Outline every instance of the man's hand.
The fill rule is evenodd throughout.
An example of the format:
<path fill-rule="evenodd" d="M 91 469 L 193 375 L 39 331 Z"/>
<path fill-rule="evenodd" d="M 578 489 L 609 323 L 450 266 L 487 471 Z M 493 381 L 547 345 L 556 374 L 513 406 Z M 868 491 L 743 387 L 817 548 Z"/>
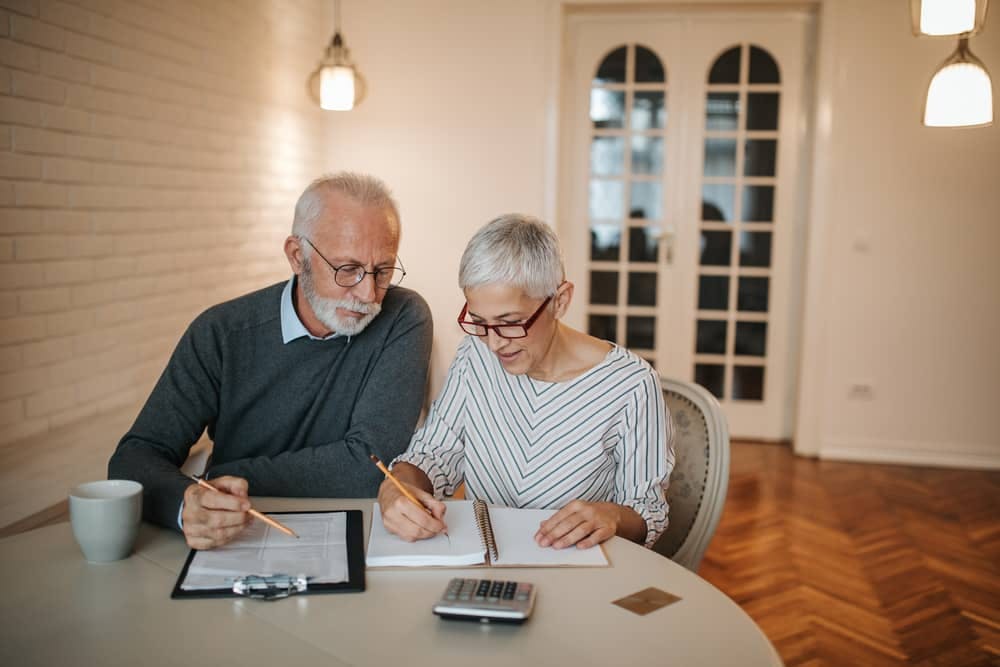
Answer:
<path fill-rule="evenodd" d="M 251 506 L 248 497 L 248 484 L 245 479 L 229 476 L 225 476 L 210 480 L 211 484 L 219 490 L 213 491 L 194 483 L 185 490 L 182 517 L 183 531 L 188 545 L 195 549 L 209 549 L 221 546 L 233 540 L 253 519 L 247 512 Z"/>
<path fill-rule="evenodd" d="M 579 500 L 573 500 L 548 519 L 542 522 L 534 539 L 541 547 L 565 548 L 575 545 L 580 548 L 587 548 L 601 543 L 616 535 L 622 519 L 621 514 L 622 506 L 607 502 L 590 502 Z"/>
<path fill-rule="evenodd" d="M 444 518 L 446 507 L 444 503 L 435 499 L 433 495 L 410 484 L 405 484 L 411 492 L 424 505 L 420 508 L 404 495 L 390 480 L 386 478 L 380 486 L 378 497 L 383 523 L 386 529 L 408 542 L 430 538 L 447 530 Z"/>

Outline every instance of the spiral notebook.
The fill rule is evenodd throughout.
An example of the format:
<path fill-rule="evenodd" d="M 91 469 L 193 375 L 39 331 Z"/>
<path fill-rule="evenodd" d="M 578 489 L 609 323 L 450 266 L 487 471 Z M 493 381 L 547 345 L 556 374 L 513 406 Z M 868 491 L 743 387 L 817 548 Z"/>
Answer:
<path fill-rule="evenodd" d="M 557 510 L 523 509 L 489 506 L 481 500 L 471 501 L 448 501 L 445 516 L 449 534 L 409 543 L 385 530 L 378 504 L 374 504 L 366 563 L 368 567 L 464 567 L 474 566 L 509 567 L 608 566 L 608 561 L 601 547 L 556 549 L 540 546 L 533 540 L 540 524 Z"/>

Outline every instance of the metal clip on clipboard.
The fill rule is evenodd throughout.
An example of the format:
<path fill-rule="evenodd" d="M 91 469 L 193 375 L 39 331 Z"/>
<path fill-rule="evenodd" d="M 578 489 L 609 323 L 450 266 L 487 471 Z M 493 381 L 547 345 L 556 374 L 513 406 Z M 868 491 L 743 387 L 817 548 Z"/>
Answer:
<path fill-rule="evenodd" d="M 255 599 L 272 600 L 282 599 L 304 591 L 308 588 L 308 582 L 305 576 L 295 576 L 279 574 L 269 576 L 249 575 L 238 578 L 234 581 L 232 589 L 234 594 Z"/>

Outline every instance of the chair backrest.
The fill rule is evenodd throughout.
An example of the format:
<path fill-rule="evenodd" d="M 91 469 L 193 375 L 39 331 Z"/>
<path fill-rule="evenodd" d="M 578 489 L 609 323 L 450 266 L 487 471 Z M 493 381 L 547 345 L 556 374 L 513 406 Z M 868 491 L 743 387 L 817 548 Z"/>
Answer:
<path fill-rule="evenodd" d="M 675 462 L 666 496 L 669 504 L 669 527 L 652 547 L 656 551 L 696 573 L 720 519 L 728 488 L 730 447 L 727 423 L 717 400 L 704 388 L 696 384 L 663 378 L 662 383 L 664 399 L 674 427 L 674 439 Z"/>

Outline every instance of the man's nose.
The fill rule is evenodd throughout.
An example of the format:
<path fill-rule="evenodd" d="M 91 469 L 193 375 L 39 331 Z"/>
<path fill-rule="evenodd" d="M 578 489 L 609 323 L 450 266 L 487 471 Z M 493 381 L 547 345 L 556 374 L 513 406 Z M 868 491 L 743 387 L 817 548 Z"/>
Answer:
<path fill-rule="evenodd" d="M 376 274 L 368 274 L 366 273 L 360 282 L 354 285 L 350 290 L 353 296 L 360 301 L 367 303 L 371 303 L 375 301 L 377 289 L 375 283 Z"/>

